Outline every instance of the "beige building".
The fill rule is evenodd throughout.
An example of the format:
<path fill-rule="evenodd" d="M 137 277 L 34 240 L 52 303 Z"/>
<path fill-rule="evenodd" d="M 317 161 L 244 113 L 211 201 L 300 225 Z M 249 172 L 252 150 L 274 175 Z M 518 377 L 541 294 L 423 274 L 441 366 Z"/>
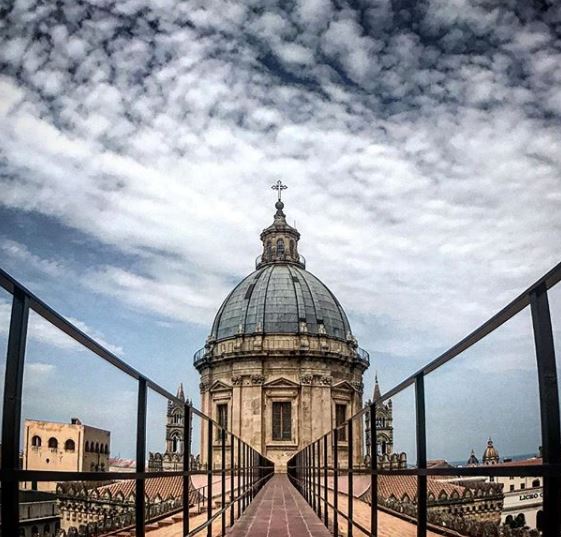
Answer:
<path fill-rule="evenodd" d="M 363 373 L 369 365 L 368 353 L 359 348 L 341 304 L 330 290 L 315 276 L 305 269 L 305 259 L 298 253 L 299 232 L 287 223 L 279 195 L 273 224 L 261 232 L 263 250 L 256 262 L 256 269 L 233 289 L 219 309 L 204 348 L 195 354 L 195 366 L 202 376 L 200 384 L 202 411 L 224 425 L 275 462 L 277 471 L 286 471 L 286 461 L 299 449 L 362 409 Z M 356 464 L 360 464 L 365 454 L 361 452 L 363 427 L 355 427 Z M 201 459 L 206 463 L 207 439 L 203 431 L 201 442 Z M 345 453 L 346 434 L 340 436 L 341 453 Z M 213 435 L 216 457 L 218 457 L 218 435 Z"/>
<path fill-rule="evenodd" d="M 65 471 L 107 471 L 109 467 L 108 462 L 110 450 L 110 432 L 83 424 L 76 418 L 72 418 L 71 423 L 62 423 L 32 420 L 25 420 L 24 431 L 23 469 L 30 470 Z M 55 490 L 57 484 L 53 482 L 38 482 L 37 484 L 25 483 L 23 488 L 36 488 L 40 490 Z"/>

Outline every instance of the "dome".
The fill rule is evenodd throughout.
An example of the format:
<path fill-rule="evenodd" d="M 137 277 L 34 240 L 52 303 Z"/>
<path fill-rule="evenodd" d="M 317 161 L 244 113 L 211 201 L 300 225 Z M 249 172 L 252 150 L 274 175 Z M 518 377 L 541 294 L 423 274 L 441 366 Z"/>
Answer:
<path fill-rule="evenodd" d="M 324 335 L 346 341 L 353 337 L 346 314 L 335 296 L 323 283 L 300 264 L 283 261 L 279 263 L 260 264 L 258 269 L 240 282 L 224 301 L 215 318 L 211 333 L 211 339 L 220 340 L 240 335 L 259 334 L 296 334 L 304 332 L 313 335 Z"/>
<path fill-rule="evenodd" d="M 486 448 L 483 455 L 483 464 L 493 464 L 499 462 L 499 456 L 498 452 L 494 446 L 491 438 L 489 438 Z"/>

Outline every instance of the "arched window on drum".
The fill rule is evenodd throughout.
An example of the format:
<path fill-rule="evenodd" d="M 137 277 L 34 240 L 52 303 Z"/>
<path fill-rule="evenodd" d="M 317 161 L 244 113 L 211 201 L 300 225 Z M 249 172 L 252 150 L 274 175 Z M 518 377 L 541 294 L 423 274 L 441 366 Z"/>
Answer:
<path fill-rule="evenodd" d="M 277 257 L 280 258 L 282 258 L 284 256 L 285 252 L 285 245 L 283 239 L 279 239 L 277 240 L 276 249 Z"/>

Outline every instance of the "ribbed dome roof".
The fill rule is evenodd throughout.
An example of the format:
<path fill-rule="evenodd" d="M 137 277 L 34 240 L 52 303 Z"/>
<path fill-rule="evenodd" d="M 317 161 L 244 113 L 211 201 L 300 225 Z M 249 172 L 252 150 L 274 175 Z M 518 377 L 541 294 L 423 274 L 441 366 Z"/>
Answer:
<path fill-rule="evenodd" d="M 313 335 L 323 334 L 343 340 L 351 336 L 351 330 L 345 312 L 331 291 L 315 276 L 296 264 L 284 263 L 265 265 L 248 276 L 237 285 L 220 307 L 213 324 L 211 336 L 217 340 L 228 338 L 240 334 L 295 334 L 305 331 Z"/>

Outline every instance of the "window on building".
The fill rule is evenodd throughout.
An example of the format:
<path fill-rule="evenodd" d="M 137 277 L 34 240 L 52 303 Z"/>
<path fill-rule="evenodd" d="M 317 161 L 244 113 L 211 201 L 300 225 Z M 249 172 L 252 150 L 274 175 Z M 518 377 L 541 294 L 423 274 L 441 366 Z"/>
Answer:
<path fill-rule="evenodd" d="M 538 479 L 536 479 L 532 481 L 532 487 L 539 487 L 540 485 L 540 480 Z"/>
<path fill-rule="evenodd" d="M 48 442 L 48 447 L 52 449 L 57 449 L 58 447 L 58 441 L 56 438 L 52 437 L 51 437 Z"/>
<path fill-rule="evenodd" d="M 283 239 L 278 239 L 277 242 L 276 246 L 277 252 L 277 257 L 281 258 L 282 257 L 284 256 L 285 251 L 285 247 Z"/>
<path fill-rule="evenodd" d="M 521 483 L 520 486 L 521 489 L 525 489 L 525 483 Z"/>
<path fill-rule="evenodd" d="M 292 426 L 291 406 L 291 402 L 273 402 L 272 409 L 272 439 L 281 441 L 292 440 L 291 424 Z"/>
<path fill-rule="evenodd" d="M 41 445 L 41 438 L 38 436 L 36 435 L 32 437 L 32 441 L 31 443 L 33 447 L 40 447 Z"/>
<path fill-rule="evenodd" d="M 336 404 L 335 411 L 335 423 L 336 427 L 338 427 L 346 422 L 347 404 Z M 338 441 L 346 441 L 346 427 L 343 427 L 337 431 Z"/>
<path fill-rule="evenodd" d="M 107 455 L 109 455 L 109 447 L 107 443 L 105 446 L 104 453 Z"/>
<path fill-rule="evenodd" d="M 228 403 L 217 404 L 217 421 L 220 426 L 226 429 L 228 428 Z M 216 431 L 216 439 L 220 441 L 221 435 L 221 429 L 217 428 Z"/>
<path fill-rule="evenodd" d="M 66 451 L 74 451 L 75 449 L 75 442 L 71 439 L 67 439 L 64 445 L 65 452 Z"/>
<path fill-rule="evenodd" d="M 511 492 L 514 491 L 514 485 L 511 484 L 510 486 L 510 490 Z"/>

